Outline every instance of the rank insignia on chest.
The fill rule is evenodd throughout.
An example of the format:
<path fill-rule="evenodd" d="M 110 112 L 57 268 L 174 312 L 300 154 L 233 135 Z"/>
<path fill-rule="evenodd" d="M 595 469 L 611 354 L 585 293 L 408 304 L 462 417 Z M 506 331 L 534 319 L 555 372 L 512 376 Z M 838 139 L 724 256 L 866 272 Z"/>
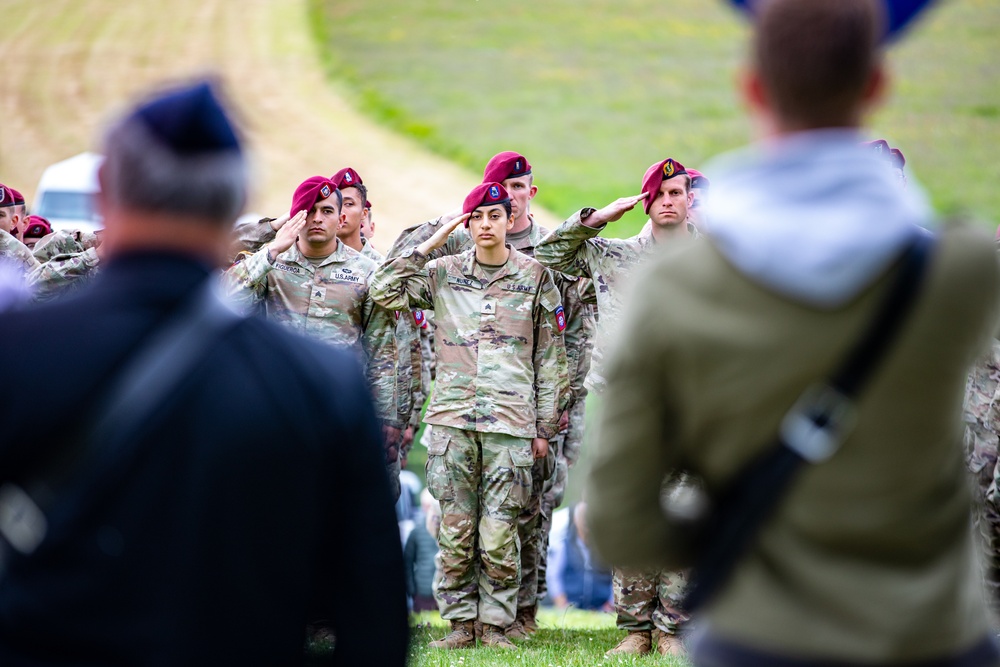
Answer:
<path fill-rule="evenodd" d="M 488 315 L 495 315 L 496 311 L 496 303 L 491 300 L 483 300 L 481 307 L 481 314 Z"/>
<path fill-rule="evenodd" d="M 312 291 L 312 298 L 321 300 L 325 298 L 326 288 L 322 287 L 314 287 Z"/>
<path fill-rule="evenodd" d="M 559 332 L 563 332 L 566 328 L 566 318 L 563 306 L 561 305 L 556 308 L 555 312 L 555 316 L 558 329 Z"/>

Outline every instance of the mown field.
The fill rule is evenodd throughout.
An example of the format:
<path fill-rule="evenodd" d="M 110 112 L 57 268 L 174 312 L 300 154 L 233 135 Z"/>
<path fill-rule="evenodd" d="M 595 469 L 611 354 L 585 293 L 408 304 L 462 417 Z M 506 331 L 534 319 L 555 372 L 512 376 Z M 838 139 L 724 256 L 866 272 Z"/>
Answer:
<path fill-rule="evenodd" d="M 525 153 L 534 164 L 539 203 L 562 217 L 585 205 L 599 205 L 637 191 L 646 166 L 669 154 L 696 168 L 713 155 L 745 143 L 750 131 L 732 86 L 745 47 L 746 25 L 724 2 L 695 0 L 650 3 L 639 0 L 551 0 L 541 3 L 513 0 L 505 3 L 385 0 L 374 6 L 337 0 L 309 0 L 313 29 L 321 45 L 328 78 L 359 110 L 479 174 L 490 155 L 511 148 Z M 896 78 L 895 93 L 875 120 L 875 134 L 902 148 L 912 169 L 944 213 L 969 212 L 995 225 L 1000 204 L 998 149 L 1000 140 L 1000 4 L 990 0 L 943 1 L 890 55 Z M 645 222 L 640 213 L 632 213 L 616 231 L 630 234 Z M 433 173 L 419 188 L 433 188 Z M 458 202 L 442 202 L 444 211 Z"/>
<path fill-rule="evenodd" d="M 520 649 L 517 653 L 484 648 L 444 651 L 426 648 L 429 641 L 442 637 L 446 632 L 446 625 L 436 613 L 423 613 L 416 617 L 411 639 L 410 667 L 590 667 L 599 664 L 615 667 L 646 665 L 661 665 L 665 667 L 686 667 L 690 664 L 683 659 L 663 657 L 655 654 L 644 656 L 617 656 L 605 659 L 604 652 L 615 645 L 625 634 L 615 628 L 613 614 L 568 610 L 542 609 L 539 615 L 540 629 L 537 635 L 530 640 L 520 643 Z M 311 653 L 318 665 L 330 654 L 326 647 L 313 645 Z"/>

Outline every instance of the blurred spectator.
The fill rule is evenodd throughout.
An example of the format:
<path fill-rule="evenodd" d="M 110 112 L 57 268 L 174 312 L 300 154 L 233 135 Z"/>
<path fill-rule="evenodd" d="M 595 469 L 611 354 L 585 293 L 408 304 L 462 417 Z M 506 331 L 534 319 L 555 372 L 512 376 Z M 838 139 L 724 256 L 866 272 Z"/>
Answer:
<path fill-rule="evenodd" d="M 440 505 L 425 488 L 420 495 L 423 520 L 417 523 L 409 535 L 404 550 L 404 565 L 407 576 L 407 588 L 413 602 L 413 611 L 436 611 L 438 607 L 434 595 L 434 584 L 438 546 L 436 539 L 441 516 Z"/>
<path fill-rule="evenodd" d="M 23 237 L 23 242 L 28 248 L 33 249 L 38 241 L 53 232 L 50 223 L 45 218 L 35 215 L 30 215 L 27 220 L 27 224 L 24 226 Z"/>
<path fill-rule="evenodd" d="M 610 569 L 599 563 L 590 548 L 585 520 L 586 503 L 580 502 L 565 509 L 567 522 L 561 534 L 552 536 L 548 577 L 550 595 L 554 606 L 561 608 L 572 606 L 582 609 L 612 611 L 612 577 Z"/>

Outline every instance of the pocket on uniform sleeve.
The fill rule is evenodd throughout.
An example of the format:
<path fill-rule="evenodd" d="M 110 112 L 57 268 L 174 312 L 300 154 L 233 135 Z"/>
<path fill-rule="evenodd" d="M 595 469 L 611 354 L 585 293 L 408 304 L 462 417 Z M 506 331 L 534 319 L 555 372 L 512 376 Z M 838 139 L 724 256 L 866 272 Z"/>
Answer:
<path fill-rule="evenodd" d="M 447 464 L 447 451 L 451 436 L 445 431 L 433 428 L 428 446 L 428 457 L 425 467 L 426 482 L 429 493 L 438 501 L 452 500 L 454 496 L 453 486 Z"/>

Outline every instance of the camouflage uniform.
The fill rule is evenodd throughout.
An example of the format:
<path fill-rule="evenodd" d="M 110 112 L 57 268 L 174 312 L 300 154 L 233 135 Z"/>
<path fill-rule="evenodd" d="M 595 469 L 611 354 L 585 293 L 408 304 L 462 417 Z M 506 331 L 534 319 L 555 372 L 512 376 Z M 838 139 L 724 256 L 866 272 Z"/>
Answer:
<path fill-rule="evenodd" d="M 409 418 L 410 395 L 400 395 L 396 379 L 395 315 L 377 306 L 369 296 L 370 281 L 376 266 L 373 261 L 338 241 L 336 250 L 316 265 L 303 256 L 296 245 L 276 257 L 273 266 L 268 260 L 268 249 L 264 247 L 229 269 L 224 276 L 228 293 L 249 307 L 263 301 L 266 316 L 294 329 L 337 346 L 353 348 L 366 363 L 367 374 L 379 418 L 386 424 L 399 428 L 404 427 L 402 414 Z M 400 493 L 397 462 L 387 464 L 396 497 Z"/>
<path fill-rule="evenodd" d="M 436 382 L 424 420 L 433 426 L 427 466 L 428 489 L 442 504 L 441 545 L 441 577 L 436 594 L 443 619 L 458 621 L 480 619 L 485 624 L 506 627 L 514 621 L 520 572 L 520 541 L 517 535 L 517 517 L 530 498 L 532 470 L 531 438 L 555 438 L 567 388 L 565 352 L 561 334 L 560 297 L 549 272 L 532 259 L 512 249 L 506 264 L 490 277 L 476 262 L 474 247 L 461 253 L 432 260 L 410 249 L 381 267 L 373 280 L 372 297 L 389 309 L 432 309 L 435 314 Z M 479 575 L 474 558 L 479 551 Z"/>
<path fill-rule="evenodd" d="M 1000 611 L 1000 500 L 997 493 L 998 483 L 998 443 L 1000 439 L 1000 341 L 994 339 L 988 353 L 975 364 L 968 378 L 964 413 L 965 425 L 965 442 L 968 466 L 973 478 L 975 499 L 974 524 L 981 539 L 981 546 L 983 550 L 984 580 L 989 603 L 995 612 Z"/>
<path fill-rule="evenodd" d="M 604 355 L 615 335 L 624 304 L 623 299 L 627 282 L 632 276 L 636 267 L 656 250 L 651 223 L 647 223 L 639 234 L 627 239 L 611 239 L 598 236 L 605 227 L 591 228 L 581 222 L 595 210 L 583 209 L 564 222 L 536 248 L 536 257 L 540 262 L 554 270 L 591 279 L 594 283 L 599 320 L 590 368 L 584 385 L 599 395 L 605 386 L 604 371 Z M 667 634 L 676 634 L 679 626 L 686 618 L 676 603 L 682 597 L 686 581 L 686 572 L 635 571 L 614 569 L 613 574 L 613 588 L 618 627 L 630 631 L 651 630 L 654 626 Z"/>
<path fill-rule="evenodd" d="M 14 236 L 0 228 L 0 257 L 12 262 L 15 266 L 19 266 L 26 275 L 38 266 L 39 263 L 32 254 L 31 250 Z"/>
<path fill-rule="evenodd" d="M 429 385 L 429 375 L 425 386 L 423 371 L 423 353 L 420 337 L 420 328 L 426 324 L 423 311 L 416 310 L 411 312 L 395 311 L 396 324 L 395 333 L 397 353 L 396 371 L 397 391 L 400 398 L 399 414 L 405 428 L 419 422 L 419 417 Z M 378 265 L 383 264 L 385 259 L 368 240 L 363 239 L 362 255 L 371 259 Z M 399 477 L 399 467 L 401 460 L 412 446 L 412 441 L 404 452 L 401 448 L 400 456 L 395 463 L 395 477 Z"/>
<path fill-rule="evenodd" d="M 39 301 L 46 301 L 71 288 L 75 289 L 81 287 L 98 274 L 100 261 L 94 246 L 83 251 L 70 254 L 57 254 L 43 264 L 39 264 L 28 276 L 28 280 L 34 291 L 34 300 Z"/>
<path fill-rule="evenodd" d="M 533 608 L 545 594 L 544 563 L 547 556 L 548 533 L 543 533 L 544 523 L 543 495 L 546 488 L 550 487 L 558 474 L 565 480 L 567 465 L 563 455 L 563 434 L 550 441 L 550 455 L 533 463 L 532 472 L 533 483 L 530 498 L 518 519 L 518 531 L 521 544 L 521 563 L 522 575 L 517 605 L 519 609 Z M 566 327 L 564 337 L 571 386 L 566 410 L 570 410 L 585 397 L 586 390 L 583 386 L 584 375 L 577 377 L 578 359 L 585 357 L 589 366 L 590 335 L 594 326 L 592 309 L 585 307 L 576 277 L 553 273 L 553 279 L 560 293 L 565 312 Z M 429 238 L 453 217 L 442 216 L 436 219 L 409 228 L 403 231 L 390 250 L 390 257 L 410 247 L 415 247 Z M 548 230 L 538 224 L 529 216 L 531 222 L 526 234 L 508 235 L 508 243 L 520 253 L 533 257 L 535 248 L 548 234 Z M 433 258 L 456 254 L 473 247 L 472 239 L 465 227 L 459 227 L 452 232 L 443 246 L 430 252 L 428 257 Z M 553 506 L 547 509 L 550 525 Z"/>
<path fill-rule="evenodd" d="M 32 250 L 32 254 L 40 262 L 44 263 L 60 255 L 68 255 L 81 253 L 98 245 L 98 236 L 94 232 L 59 230 L 46 235 L 38 241 Z"/>

